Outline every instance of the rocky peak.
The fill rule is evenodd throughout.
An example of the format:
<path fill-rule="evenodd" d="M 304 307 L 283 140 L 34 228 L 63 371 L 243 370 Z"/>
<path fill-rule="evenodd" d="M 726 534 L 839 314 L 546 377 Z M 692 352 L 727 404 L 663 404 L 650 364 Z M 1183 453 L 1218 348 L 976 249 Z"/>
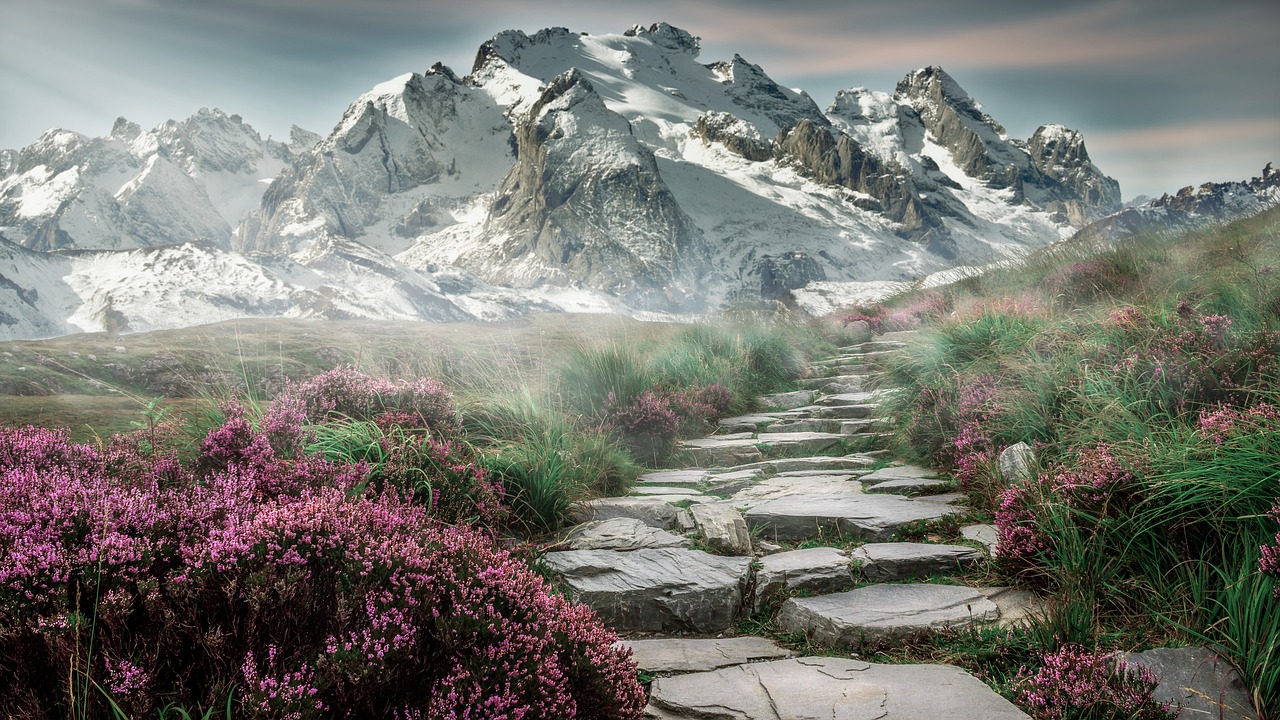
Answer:
<path fill-rule="evenodd" d="M 1056 166 L 1077 165 L 1090 162 L 1082 133 L 1057 124 L 1039 126 L 1028 142 L 1027 147 L 1030 154 L 1042 170 Z"/>
<path fill-rule="evenodd" d="M 127 142 L 131 142 L 142 134 L 142 129 L 137 123 L 129 121 L 124 116 L 116 118 L 109 136 Z"/>
<path fill-rule="evenodd" d="M 658 22 L 647 27 L 637 24 L 624 32 L 624 36 L 647 38 L 651 40 L 655 45 L 673 50 L 687 53 L 696 57 L 700 51 L 700 38 L 682 29 L 672 26 L 665 22 Z"/>
<path fill-rule="evenodd" d="M 513 67 L 519 65 L 522 50 L 535 45 L 547 45 L 574 37 L 578 35 L 563 27 L 553 27 L 540 30 L 531 36 L 520 30 L 509 30 L 498 33 L 480 46 L 471 71 L 471 76 L 477 76 L 497 62 L 503 62 Z"/>
<path fill-rule="evenodd" d="M 1007 135 L 1005 129 L 987 114 L 955 80 L 939 66 L 929 66 L 910 73 L 896 86 L 894 96 L 897 101 L 911 103 L 928 123 L 939 119 L 944 105 L 967 117 L 990 126 L 1001 136 Z"/>
<path fill-rule="evenodd" d="M 726 112 L 708 111 L 699 117 L 689 134 L 702 140 L 704 144 L 719 143 L 728 151 L 752 161 L 762 161 L 770 159 L 772 146 L 770 141 L 762 136 L 758 129 L 750 123 Z"/>
<path fill-rule="evenodd" d="M 771 121 L 780 129 L 791 127 L 804 119 L 822 127 L 831 124 L 808 94 L 782 87 L 772 80 L 761 67 L 746 60 L 736 53 L 730 61 L 720 61 L 707 65 L 727 87 L 727 93 L 736 105 L 748 110 L 760 113 Z"/>

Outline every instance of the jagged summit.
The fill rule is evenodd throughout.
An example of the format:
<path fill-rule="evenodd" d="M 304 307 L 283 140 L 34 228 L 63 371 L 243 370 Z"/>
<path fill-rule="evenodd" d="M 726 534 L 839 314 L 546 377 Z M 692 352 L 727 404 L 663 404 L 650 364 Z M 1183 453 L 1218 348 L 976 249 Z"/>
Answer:
<path fill-rule="evenodd" d="M 146 287 L 177 289 L 155 277 L 159 248 L 202 248 L 166 251 L 164 262 L 193 278 L 207 272 L 241 278 L 246 292 L 212 285 L 213 305 L 232 315 L 289 314 L 300 316 L 452 319 L 509 317 L 531 308 L 686 313 L 740 301 L 780 298 L 821 310 L 872 281 L 898 280 L 1001 258 L 1058 240 L 1119 207 L 1119 187 L 1091 162 L 1080 133 L 1048 124 L 1027 141 L 1015 140 L 941 67 L 911 71 L 891 92 L 855 87 L 839 92 L 824 112 L 808 94 L 778 85 L 762 67 L 741 56 L 704 60 L 697 35 L 660 21 L 614 34 L 589 35 L 562 28 L 502 31 L 480 45 L 466 77 L 441 64 L 392 76 L 355 98 L 324 138 L 295 128 L 287 145 L 262 138 L 238 117 L 208 109 L 147 131 L 121 118 L 102 139 L 53 130 L 22 150 L 0 152 L 0 235 L 35 252 L 10 253 L 23 272 L 43 278 L 40 307 L 24 326 L 100 328 L 108 316 L 135 329 L 162 324 Z M 33 264 L 63 248 L 94 249 L 101 270 Z M 131 281 L 93 292 L 105 272 L 132 273 Z M 0 307 L 23 299 L 0 288 Z"/>

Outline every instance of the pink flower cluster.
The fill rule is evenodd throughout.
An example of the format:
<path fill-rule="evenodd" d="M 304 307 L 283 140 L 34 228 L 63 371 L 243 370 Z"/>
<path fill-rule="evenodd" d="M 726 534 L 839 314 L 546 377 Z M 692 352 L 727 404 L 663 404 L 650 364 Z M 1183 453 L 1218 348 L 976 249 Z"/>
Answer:
<path fill-rule="evenodd" d="M 1153 694 L 1158 683 L 1149 670 L 1140 666 L 1132 667 L 1109 652 L 1086 649 L 1077 645 L 1067 645 L 1057 652 L 1042 655 L 1042 666 L 1033 673 L 1024 667 L 1016 683 L 1018 687 L 1017 701 L 1035 720 L 1176 720 L 1179 708 L 1153 699 Z"/>
<path fill-rule="evenodd" d="M 234 686 L 245 718 L 309 718 L 334 716 L 454 718 L 638 718 L 645 704 L 634 664 L 592 612 L 557 596 L 524 562 L 495 547 L 491 534 L 467 525 L 444 524 L 437 518 L 455 501 L 451 522 L 498 504 L 496 492 L 463 445 L 446 438 L 413 438 L 414 477 L 427 477 L 435 500 L 431 509 L 400 492 L 366 487 L 369 469 L 276 450 L 273 441 L 299 428 L 298 415 L 281 415 L 277 425 L 252 427 L 240 409 L 227 407 L 227 421 L 206 436 L 195 459 L 186 464 L 150 445 L 121 440 L 101 450 L 71 443 L 64 431 L 0 428 L 0 714 L 50 718 L 69 715 L 68 667 L 83 667 L 133 716 L 155 715 L 160 697 L 213 706 Z"/>
<path fill-rule="evenodd" d="M 1215 408 L 1201 411 L 1197 423 L 1197 433 L 1217 445 L 1221 445 L 1231 438 L 1255 432 L 1265 424 L 1271 424 L 1280 421 L 1280 410 L 1266 403 L 1260 403 L 1246 409 L 1238 409 L 1230 405 L 1221 405 Z"/>
<path fill-rule="evenodd" d="M 300 414 L 312 423 L 334 418 L 348 418 L 358 420 L 375 420 L 386 414 L 393 414 L 398 424 L 429 429 L 439 433 L 451 433 L 457 429 L 458 419 L 451 395 L 443 385 L 433 379 L 394 382 L 370 376 L 351 366 L 341 366 L 302 382 L 289 384 L 275 402 L 285 403 L 292 415 Z"/>
<path fill-rule="evenodd" d="M 1261 556 L 1259 560 L 1259 570 L 1264 573 L 1280 579 L 1280 531 L 1275 536 L 1273 544 L 1261 546 Z M 1280 523 L 1280 499 L 1271 511 L 1270 516 Z M 1280 598 L 1280 585 L 1274 591 L 1275 597 Z"/>
<path fill-rule="evenodd" d="M 606 402 L 604 425 L 620 437 L 638 460 L 658 465 L 665 461 L 673 451 L 677 437 L 704 432 L 710 422 L 727 411 L 733 400 L 731 392 L 719 383 L 681 392 L 658 389 L 648 390 L 626 403 L 619 402 L 611 392 Z"/>

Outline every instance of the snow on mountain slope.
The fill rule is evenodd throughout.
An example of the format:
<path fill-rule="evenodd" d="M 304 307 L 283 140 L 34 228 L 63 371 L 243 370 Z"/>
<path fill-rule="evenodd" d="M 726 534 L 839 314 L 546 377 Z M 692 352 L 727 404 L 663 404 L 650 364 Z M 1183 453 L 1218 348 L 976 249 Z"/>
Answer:
<path fill-rule="evenodd" d="M 965 264 L 977 266 L 1053 242 L 1120 206 L 1118 186 L 1092 165 L 1079 132 L 1048 125 L 1027 141 L 1014 140 L 940 67 L 913 71 L 890 94 L 858 88 L 841 91 L 824 113 L 807 94 L 780 86 L 742 56 L 704 64 L 696 36 L 659 22 L 617 34 L 586 35 L 559 28 L 502 32 L 481 45 L 469 76 L 440 65 L 379 83 L 352 103 L 326 138 L 295 131 L 290 145 L 262 139 L 237 117 L 211 110 L 146 132 L 122 119 L 105 139 L 52 130 L 27 149 L 0 152 L 0 234 L 48 258 L 41 270 L 27 254 L 20 260 L 58 302 L 11 313 L 21 294 L 0 295 L 15 320 L 4 333 L 47 332 L 39 327 L 158 327 L 252 315 L 450 319 L 507 317 L 532 307 L 659 313 L 709 310 L 729 302 L 798 297 L 812 284 L 822 306 L 837 304 L 840 292 L 858 293 Z M 110 252 L 47 254 L 75 248 Z"/>

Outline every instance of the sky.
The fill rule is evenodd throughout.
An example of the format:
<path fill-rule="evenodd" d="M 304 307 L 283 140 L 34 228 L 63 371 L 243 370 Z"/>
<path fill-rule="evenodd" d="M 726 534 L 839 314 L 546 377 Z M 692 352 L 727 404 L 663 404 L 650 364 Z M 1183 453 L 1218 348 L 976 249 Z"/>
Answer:
<path fill-rule="evenodd" d="M 327 135 L 351 101 L 379 82 L 441 61 L 465 75 L 480 44 L 500 30 L 560 26 L 591 34 L 620 33 L 636 23 L 668 22 L 702 38 L 702 61 L 709 63 L 739 53 L 783 85 L 805 90 L 825 109 L 839 89 L 858 86 L 891 92 L 898 80 L 917 67 L 940 64 L 1014 137 L 1028 138 L 1040 124 L 1060 123 L 1084 132 L 1089 153 L 1102 170 L 1120 181 L 1124 198 L 1175 191 L 1182 186 L 1257 176 L 1267 162 L 1280 162 L 1280 2 L 1273 0 L 1115 0 L 1040 2 L 1022 0 L 650 0 L 639 2 L 591 0 L 0 0 L 0 148 L 24 147 L 50 126 L 104 136 L 119 115 L 149 127 L 209 107 L 240 115 L 262 134 L 285 139 L 292 124 Z"/>

